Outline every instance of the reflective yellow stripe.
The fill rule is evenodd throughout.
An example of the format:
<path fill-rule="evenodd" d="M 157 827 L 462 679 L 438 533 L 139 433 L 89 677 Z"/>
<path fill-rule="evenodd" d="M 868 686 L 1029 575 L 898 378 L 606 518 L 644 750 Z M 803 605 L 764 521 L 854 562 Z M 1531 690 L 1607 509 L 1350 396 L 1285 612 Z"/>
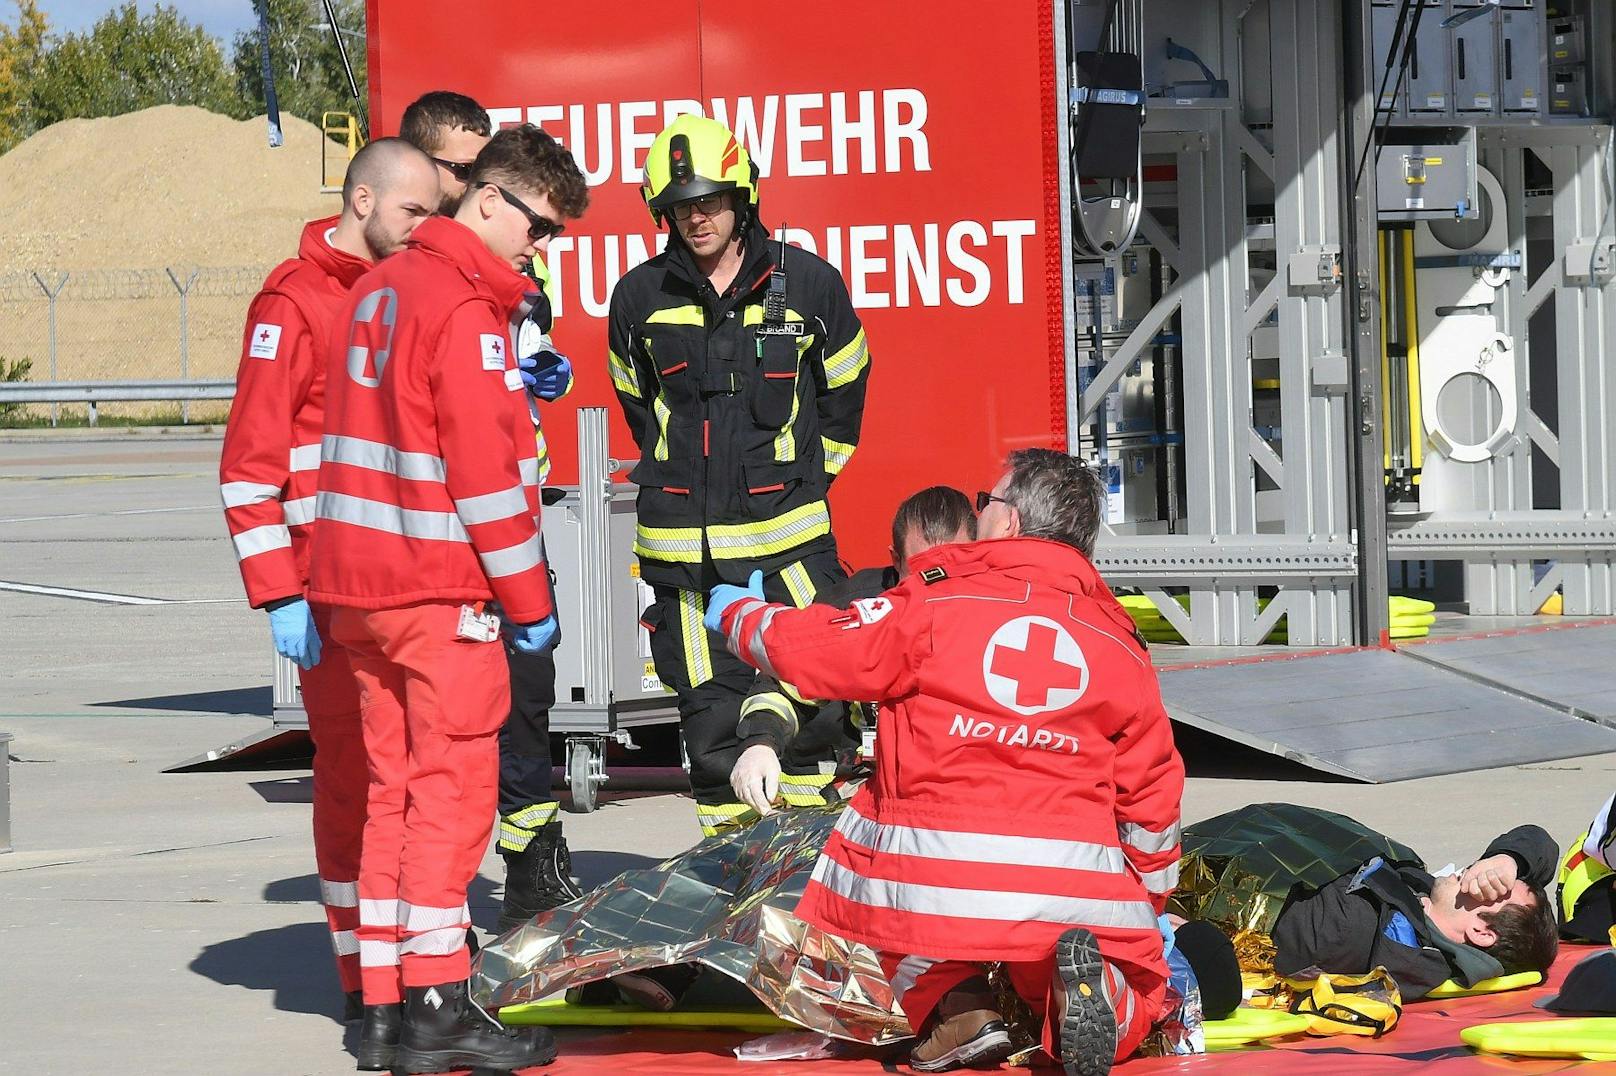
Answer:
<path fill-rule="evenodd" d="M 655 528 L 642 525 L 637 526 L 634 550 L 637 555 L 648 559 L 680 563 L 700 563 L 702 556 L 702 538 L 700 528 Z"/>
<path fill-rule="evenodd" d="M 667 308 L 652 312 L 646 319 L 645 324 L 686 325 L 700 327 L 705 325 L 703 310 L 699 305 L 688 305 L 684 306 Z"/>
<path fill-rule="evenodd" d="M 740 716 L 743 720 L 754 713 L 765 712 L 778 717 L 787 725 L 787 736 L 794 736 L 798 730 L 799 723 L 795 706 L 787 696 L 779 692 L 759 692 L 748 697 L 741 706 Z"/>
<path fill-rule="evenodd" d="M 801 561 L 796 561 L 788 566 L 780 573 L 796 608 L 803 608 L 812 602 L 817 590 Z"/>
<path fill-rule="evenodd" d="M 752 808 L 740 803 L 714 805 L 708 804 L 696 804 L 697 820 L 705 836 L 711 837 L 752 823 L 758 820 L 759 816 Z"/>
<path fill-rule="evenodd" d="M 789 416 L 774 440 L 774 457 L 777 462 L 792 462 L 797 459 L 798 451 L 794 428 L 799 414 L 801 395 L 797 389 L 797 383 L 794 379 L 792 386 L 792 402 Z M 799 344 L 799 355 L 801 349 Z"/>
<path fill-rule="evenodd" d="M 793 685 L 781 682 L 780 686 L 782 691 L 790 698 L 803 705 L 808 706 L 817 705 L 815 701 L 807 698 L 800 693 Z"/>
<path fill-rule="evenodd" d="M 530 805 L 500 818 L 498 846 L 502 851 L 523 852 L 531 842 L 537 831 L 555 820 L 559 811 L 559 802 L 550 802 Z"/>
<path fill-rule="evenodd" d="M 608 350 L 608 367 L 614 386 L 620 391 L 635 398 L 642 398 L 634 368 L 614 351 Z"/>
<path fill-rule="evenodd" d="M 532 830 L 540 828 L 555 820 L 559 811 L 559 802 L 552 801 L 527 806 L 502 817 L 502 821 L 520 828 Z"/>
<path fill-rule="evenodd" d="M 834 780 L 835 774 L 802 774 L 782 773 L 779 786 L 779 795 L 791 807 L 806 807 L 819 806 L 825 803 L 824 791 Z"/>
<path fill-rule="evenodd" d="M 653 458 L 659 461 L 666 461 L 669 457 L 669 450 L 667 432 L 667 428 L 671 415 L 671 411 L 665 402 L 663 395 L 659 392 L 653 401 L 652 406 L 658 429 L 658 436 L 653 452 Z"/>
<path fill-rule="evenodd" d="M 552 470 L 548 449 L 547 441 L 543 432 L 542 425 L 536 429 L 536 464 L 539 485 L 543 484 Z"/>
<path fill-rule="evenodd" d="M 698 592 L 680 590 L 678 594 L 680 610 L 680 625 L 687 672 L 692 687 L 699 686 L 712 679 L 712 661 L 705 626 L 703 622 L 704 596 Z"/>
<path fill-rule="evenodd" d="M 827 386 L 831 389 L 841 387 L 856 380 L 868 364 L 868 350 L 865 332 L 861 328 L 852 340 L 833 355 L 826 358 L 824 364 Z"/>
<path fill-rule="evenodd" d="M 498 841 L 498 848 L 502 851 L 522 852 L 528 847 L 535 835 L 532 831 L 518 827 L 502 821 L 499 826 Z"/>
<path fill-rule="evenodd" d="M 713 559 L 747 559 L 771 556 L 789 550 L 830 532 L 829 508 L 824 501 L 815 501 L 771 519 L 745 524 L 710 526 L 706 532 Z"/>
<path fill-rule="evenodd" d="M 824 459 L 824 468 L 827 473 L 833 476 L 839 474 L 849 461 L 856 450 L 856 445 L 835 441 L 827 437 L 821 436 Z"/>
<path fill-rule="evenodd" d="M 745 307 L 743 314 L 743 326 L 749 326 L 762 325 L 764 308 L 762 301 Z M 785 314 L 785 320 L 789 322 L 802 322 L 806 323 L 807 319 L 794 309 L 788 307 Z"/>

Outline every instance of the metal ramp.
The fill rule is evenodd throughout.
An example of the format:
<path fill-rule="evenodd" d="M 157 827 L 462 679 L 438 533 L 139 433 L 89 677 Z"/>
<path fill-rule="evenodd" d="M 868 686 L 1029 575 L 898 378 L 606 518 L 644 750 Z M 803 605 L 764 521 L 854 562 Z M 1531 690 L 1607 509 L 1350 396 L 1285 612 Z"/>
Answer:
<path fill-rule="evenodd" d="M 1370 649 L 1159 669 L 1163 699 L 1173 720 L 1325 772 L 1372 783 L 1386 782 L 1616 751 L 1616 732 L 1550 705 L 1478 681 L 1471 676 L 1399 652 Z M 1607 684 L 1616 689 L 1616 663 L 1608 661 Z"/>
<path fill-rule="evenodd" d="M 1502 631 L 1447 639 L 1432 639 L 1405 646 L 1403 653 L 1573 715 L 1616 728 L 1616 621 L 1602 619 L 1597 621 Z"/>

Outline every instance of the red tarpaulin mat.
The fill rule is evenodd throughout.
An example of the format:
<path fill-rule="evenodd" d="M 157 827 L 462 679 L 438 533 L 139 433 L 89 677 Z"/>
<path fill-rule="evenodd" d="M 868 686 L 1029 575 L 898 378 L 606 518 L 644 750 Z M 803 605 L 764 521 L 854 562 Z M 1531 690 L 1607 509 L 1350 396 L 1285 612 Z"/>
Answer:
<path fill-rule="evenodd" d="M 1322 1076 L 1359 1076 L 1366 1073 L 1413 1073 L 1437 1076 L 1509 1072 L 1529 1076 L 1558 1072 L 1616 1073 L 1616 1063 L 1509 1058 L 1476 1054 L 1460 1042 L 1460 1030 L 1471 1025 L 1504 1021 L 1549 1019 L 1554 1015 L 1533 1006 L 1533 1002 L 1555 993 L 1571 967 L 1597 949 L 1566 946 L 1543 987 L 1502 994 L 1407 1005 L 1398 1028 L 1380 1040 L 1347 1036 L 1291 1040 L 1274 1045 L 1194 1057 L 1138 1059 L 1124 1063 L 1116 1071 L 1131 1076 L 1176 1072 L 1212 1072 Z M 561 1057 L 544 1071 L 558 1075 L 606 1072 L 643 1074 L 730 1073 L 770 1076 L 907 1072 L 907 1044 L 884 1052 L 869 1050 L 852 1059 L 766 1063 L 736 1061 L 731 1049 L 752 1036 L 737 1033 L 565 1030 L 559 1034 Z"/>

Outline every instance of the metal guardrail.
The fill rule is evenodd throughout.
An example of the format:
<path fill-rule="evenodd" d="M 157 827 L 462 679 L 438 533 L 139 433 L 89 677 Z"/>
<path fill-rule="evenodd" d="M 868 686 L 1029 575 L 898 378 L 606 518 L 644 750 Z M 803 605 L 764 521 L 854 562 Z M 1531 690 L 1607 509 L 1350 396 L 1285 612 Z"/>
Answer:
<path fill-rule="evenodd" d="M 87 403 L 89 424 L 96 427 L 98 420 L 97 403 L 112 402 L 230 400 L 235 396 L 235 380 L 126 380 L 122 381 L 64 381 L 0 383 L 0 404 L 69 403 Z"/>

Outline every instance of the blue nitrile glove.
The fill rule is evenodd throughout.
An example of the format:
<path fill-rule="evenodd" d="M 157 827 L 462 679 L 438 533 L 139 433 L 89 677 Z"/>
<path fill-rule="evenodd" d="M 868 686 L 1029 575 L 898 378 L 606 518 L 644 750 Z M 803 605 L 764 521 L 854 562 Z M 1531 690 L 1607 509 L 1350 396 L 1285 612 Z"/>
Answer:
<path fill-rule="evenodd" d="M 763 583 L 763 573 L 754 569 L 745 588 L 721 582 L 710 591 L 704 621 L 708 629 L 722 634 L 722 618 L 731 605 L 744 599 L 764 600 Z"/>
<path fill-rule="evenodd" d="M 518 364 L 521 377 L 528 391 L 539 400 L 552 401 L 565 394 L 572 380 L 573 370 L 570 360 L 552 349 L 544 349 L 532 355 L 519 357 Z"/>
<path fill-rule="evenodd" d="M 321 643 L 310 606 L 304 598 L 297 598 L 268 611 L 275 648 L 280 655 L 294 662 L 304 669 L 310 669 L 319 663 L 321 655 Z"/>
<path fill-rule="evenodd" d="M 503 629 L 516 650 L 526 653 L 540 652 L 553 641 L 557 633 L 557 622 L 552 614 L 535 623 L 523 625 L 506 621 L 503 625 Z"/>

